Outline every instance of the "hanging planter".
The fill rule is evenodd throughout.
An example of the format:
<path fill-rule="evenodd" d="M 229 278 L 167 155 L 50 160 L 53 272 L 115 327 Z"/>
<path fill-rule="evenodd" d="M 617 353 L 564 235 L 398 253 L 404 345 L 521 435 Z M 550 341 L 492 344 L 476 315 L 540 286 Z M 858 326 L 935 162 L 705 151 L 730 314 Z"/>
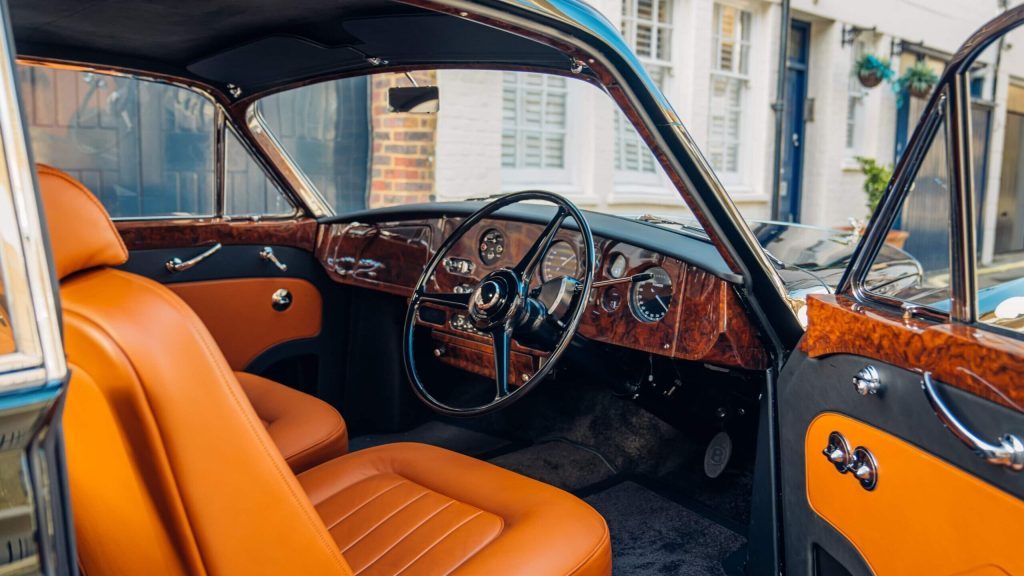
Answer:
<path fill-rule="evenodd" d="M 854 68 L 854 73 L 862 85 L 867 88 L 872 88 L 886 80 L 890 80 L 894 76 L 894 72 L 890 67 L 889 61 L 885 59 L 880 59 L 873 55 L 866 55 L 859 58 L 856 62 Z"/>
<path fill-rule="evenodd" d="M 937 73 L 929 67 L 924 60 L 920 60 L 906 70 L 896 83 L 897 92 L 901 94 L 906 93 L 917 98 L 927 98 L 936 84 L 938 83 L 939 77 Z"/>

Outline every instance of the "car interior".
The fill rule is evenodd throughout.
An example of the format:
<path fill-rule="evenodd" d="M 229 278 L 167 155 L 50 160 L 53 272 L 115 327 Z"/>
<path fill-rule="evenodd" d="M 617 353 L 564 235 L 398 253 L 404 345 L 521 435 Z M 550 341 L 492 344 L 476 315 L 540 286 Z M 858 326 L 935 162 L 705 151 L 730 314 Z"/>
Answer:
<path fill-rule="evenodd" d="M 603 120 L 630 128 L 616 161 L 632 162 L 651 180 L 669 178 L 596 78 L 558 50 L 514 34 L 407 5 L 363 1 L 321 11 L 337 30 L 299 16 L 311 1 L 242 11 L 240 2 L 218 3 L 248 14 L 242 22 L 208 24 L 211 15 L 164 7 L 151 14 L 126 2 L 108 2 L 71 19 L 68 11 L 13 1 L 21 86 L 60 294 L 64 340 L 72 375 L 64 421 L 79 563 L 87 574 L 132 573 L 135 566 L 162 566 L 170 573 L 264 573 L 443 574 L 610 574 L 653 574 L 739 573 L 748 556 L 748 532 L 761 516 L 757 485 L 766 486 L 764 395 L 773 352 L 761 322 L 737 286 L 742 280 L 701 226 L 575 207 L 557 177 L 545 191 L 521 192 L 517 180 L 484 187 L 494 172 L 477 168 L 518 146 L 499 133 L 455 153 L 462 162 L 444 164 L 444 150 L 429 151 L 451 186 L 412 204 L 387 201 L 416 178 L 376 176 L 386 145 L 418 141 L 417 130 L 450 130 L 459 110 L 466 125 L 483 126 L 485 111 L 500 119 L 503 94 L 529 94 L 535 80 L 556 95 L 575 94 Z M 315 89 L 368 96 L 374 139 L 336 152 L 373 169 L 359 181 L 324 181 L 304 160 L 309 144 L 289 133 L 287 109 L 309 113 Z M 160 143 L 161 164 L 147 172 L 144 141 L 135 159 L 124 152 L 146 122 L 189 126 Z M 320 214 L 294 183 L 314 183 L 332 213 Z M 459 87 L 496 87 L 493 96 L 460 103 Z M 421 151 L 398 150 L 393 159 L 418 168 Z M 347 207 L 368 189 L 369 204 Z M 564 132 L 574 139 L 581 127 L 569 121 Z M 271 26 L 272 16 L 292 26 Z"/>

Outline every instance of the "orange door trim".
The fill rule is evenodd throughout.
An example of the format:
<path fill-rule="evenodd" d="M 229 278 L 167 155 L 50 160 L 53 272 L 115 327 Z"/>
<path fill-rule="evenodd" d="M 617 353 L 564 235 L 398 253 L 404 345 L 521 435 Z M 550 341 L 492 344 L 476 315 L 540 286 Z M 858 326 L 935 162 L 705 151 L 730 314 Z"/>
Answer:
<path fill-rule="evenodd" d="M 257 357 L 270 348 L 289 341 L 314 337 L 320 333 L 322 321 L 322 300 L 319 292 L 313 284 L 305 280 L 294 278 L 245 278 L 178 283 L 166 285 L 189 304 L 206 325 L 233 369 L 242 370 Z M 285 311 L 277 311 L 272 306 L 272 294 L 283 287 L 292 294 L 292 304 Z"/>
<path fill-rule="evenodd" d="M 834 413 L 822 413 L 809 426 L 805 440 L 807 496 L 810 507 L 850 541 L 877 576 L 906 574 L 955 575 L 964 574 L 1024 574 L 1024 558 L 1020 546 L 1020 529 L 1024 524 L 1024 502 L 970 474 L 888 433 L 846 416 Z M 832 431 L 839 431 L 849 442 L 851 447 L 864 446 L 874 455 L 878 466 L 878 483 L 873 491 L 866 491 L 850 473 L 842 474 L 821 454 Z"/>

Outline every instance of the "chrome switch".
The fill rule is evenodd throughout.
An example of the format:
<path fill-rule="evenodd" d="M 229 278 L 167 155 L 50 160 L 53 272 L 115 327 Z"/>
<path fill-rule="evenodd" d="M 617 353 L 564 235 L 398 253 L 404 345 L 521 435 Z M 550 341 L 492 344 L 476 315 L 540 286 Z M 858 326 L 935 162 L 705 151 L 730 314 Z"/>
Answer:
<path fill-rule="evenodd" d="M 847 468 L 857 479 L 865 490 L 871 491 L 876 487 L 878 480 L 878 468 L 877 463 L 873 455 L 868 449 L 859 446 L 855 449 L 850 463 Z"/>
<path fill-rule="evenodd" d="M 823 454 L 836 468 L 840 473 L 846 473 L 851 463 L 852 453 L 849 443 L 841 433 L 835 431 L 830 433 L 827 447 L 823 450 Z"/>

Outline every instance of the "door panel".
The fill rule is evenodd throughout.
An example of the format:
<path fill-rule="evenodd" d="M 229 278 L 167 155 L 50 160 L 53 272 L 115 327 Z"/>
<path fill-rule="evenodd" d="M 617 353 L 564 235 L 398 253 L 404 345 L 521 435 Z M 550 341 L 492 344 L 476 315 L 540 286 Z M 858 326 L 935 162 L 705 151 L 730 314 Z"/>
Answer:
<path fill-rule="evenodd" d="M 209 328 L 234 369 L 252 371 L 320 397 L 340 408 L 344 376 L 344 359 L 334 352 L 347 346 L 346 324 L 349 313 L 349 294 L 329 279 L 314 255 L 315 221 L 306 219 L 287 221 L 263 222 L 140 221 L 116 223 L 130 250 L 129 260 L 121 268 L 167 285 L 189 303 Z M 171 273 L 165 265 L 175 257 L 185 262 L 219 243 L 223 247 L 190 269 Z M 290 292 L 292 304 L 282 313 L 272 307 L 272 295 L 282 287 Z M 267 246 L 287 269 L 282 270 L 259 254 Z"/>
<path fill-rule="evenodd" d="M 1024 475 L 985 462 L 944 427 L 934 412 L 922 388 L 921 367 L 928 366 L 941 381 L 957 373 L 956 356 L 962 370 L 971 367 L 973 381 L 1001 382 L 999 374 L 1018 359 L 1010 349 L 984 349 L 990 338 L 975 339 L 972 348 L 964 335 L 960 353 L 950 340 L 959 330 L 912 321 L 905 323 L 876 310 L 857 309 L 848 298 L 827 296 L 810 299 L 808 330 L 799 350 L 792 354 L 779 381 L 780 441 L 787 572 L 810 575 L 817 556 L 825 553 L 852 574 L 918 573 L 953 574 L 956 570 L 890 570 L 892 563 L 931 554 L 937 560 L 966 559 L 967 547 L 985 556 L 986 546 L 967 545 L 962 516 L 939 513 L 950 504 L 922 499 L 941 481 L 943 501 L 982 499 L 982 490 L 1004 495 L 995 509 L 1001 521 L 980 534 L 981 538 L 1002 525 L 1024 526 Z M 939 384 L 941 394 L 957 415 L 981 437 L 992 440 L 1007 432 L 1024 434 L 1024 413 L 973 393 L 978 389 Z M 864 491 L 850 473 L 842 474 L 822 454 L 832 430 L 842 433 L 853 447 L 864 445 L 875 455 L 879 468 L 878 485 L 874 491 Z M 867 365 L 876 367 L 883 389 L 878 395 L 860 395 L 851 379 Z M 896 526 L 899 537 L 866 541 L 858 531 L 858 522 L 866 522 L 881 533 Z M 928 455 L 936 468 L 927 472 L 909 466 L 903 450 Z M 916 533 L 932 533 L 961 542 L 943 549 L 932 548 L 928 540 L 914 539 Z M 1014 387 L 1006 386 L 1004 391 L 990 390 L 990 398 L 1001 399 Z M 907 499 L 906 505 L 892 505 L 888 497 Z M 970 512 L 980 516 L 985 512 L 978 508 Z M 979 567 L 963 565 L 961 572 Z"/>
<path fill-rule="evenodd" d="M 275 346 L 296 340 L 316 337 L 321 331 L 322 305 L 320 293 L 314 285 L 307 280 L 295 278 L 240 278 L 234 279 L 176 283 L 168 285 L 202 318 L 233 369 L 243 370 L 262 353 Z M 290 295 L 290 305 L 284 310 L 275 309 L 271 298 L 280 290 L 286 290 Z"/>
<path fill-rule="evenodd" d="M 1024 573 L 1024 557 L 1019 552 L 1019 527 L 1024 519 L 1024 502 L 890 434 L 841 414 L 823 413 L 813 420 L 806 434 L 805 449 L 807 456 L 807 497 L 811 508 L 853 544 L 876 574 L 955 574 L 978 573 L 986 569 L 998 574 Z M 853 447 L 865 446 L 877 460 L 879 472 L 878 484 L 872 491 L 865 490 L 850 473 L 842 474 L 820 453 L 833 431 L 840 431 Z"/>

